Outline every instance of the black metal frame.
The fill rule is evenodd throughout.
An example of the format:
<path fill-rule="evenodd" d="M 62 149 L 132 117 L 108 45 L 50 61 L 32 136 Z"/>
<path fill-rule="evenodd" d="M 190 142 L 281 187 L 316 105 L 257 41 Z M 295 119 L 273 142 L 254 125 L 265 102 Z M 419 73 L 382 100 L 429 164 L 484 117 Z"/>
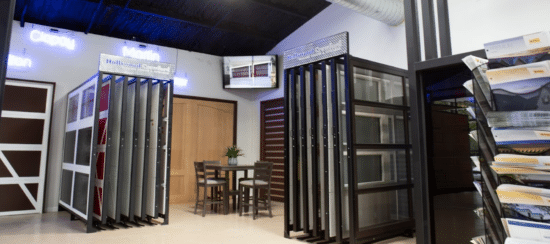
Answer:
<path fill-rule="evenodd" d="M 155 219 L 159 217 L 159 204 L 161 200 L 162 195 L 160 190 L 161 188 L 161 167 L 160 162 L 162 154 L 162 145 L 161 141 L 162 137 L 161 138 L 162 132 L 162 110 L 163 104 L 162 104 L 164 93 L 164 85 L 162 81 L 158 81 L 157 85 L 159 86 L 158 90 L 159 94 L 159 97 L 157 113 L 157 141 L 156 143 L 157 147 L 156 154 L 157 152 L 156 159 L 156 163 L 155 161 L 156 167 L 155 195 L 156 193 L 155 199 L 154 216 L 148 216 L 151 218 L 155 218 Z"/>
<path fill-rule="evenodd" d="M 151 112 L 150 114 L 151 109 L 152 89 L 152 79 L 146 79 L 147 92 L 146 103 L 147 108 L 146 109 L 147 112 L 145 116 L 145 124 L 146 122 L 145 128 L 144 151 L 143 168 L 142 189 L 141 208 L 140 210 L 141 216 L 137 216 L 139 220 L 147 221 L 146 206 L 148 198 L 147 194 L 146 184 L 148 175 L 148 167 L 147 167 L 149 160 L 149 150 L 150 130 L 150 126 L 148 126 L 150 120 Z M 141 85 L 140 88 L 141 90 Z"/>
<path fill-rule="evenodd" d="M 408 126 L 408 108 L 405 82 L 407 71 L 389 66 L 355 58 L 347 54 L 285 70 L 285 121 L 286 125 L 285 140 L 285 237 L 290 237 L 290 231 L 301 231 L 307 234 L 298 238 L 310 241 L 324 240 L 324 242 L 348 243 L 356 243 L 376 240 L 412 232 L 414 228 L 414 220 L 412 216 L 412 188 L 411 173 L 410 144 L 369 144 L 359 145 L 355 144 L 355 119 L 354 112 L 355 105 L 364 105 L 403 111 L 404 125 Z M 357 190 L 356 163 L 356 149 L 405 149 L 408 179 L 406 183 L 364 190 Z M 408 196 L 408 212 L 410 218 L 392 225 L 385 225 L 367 229 L 360 229 L 358 225 L 358 195 L 376 192 L 397 190 L 406 188 Z M 353 84 L 351 79 L 352 67 L 358 67 L 380 72 L 401 76 L 404 101 L 404 105 L 396 105 L 355 100 Z M 334 177 L 334 199 L 336 230 L 330 225 L 330 185 L 329 180 L 330 175 Z M 322 116 L 323 151 L 324 159 L 318 163 L 318 116 Z M 322 114 L 317 114 L 317 97 L 316 75 L 321 69 L 322 103 Z M 343 192 L 343 174 L 348 177 L 348 206 L 349 213 L 344 213 L 342 204 Z M 324 187 L 324 203 L 322 203 L 318 193 L 320 164 L 323 163 Z M 350 230 L 348 239 L 343 236 L 343 215 L 350 216 L 349 221 Z M 306 68 L 309 72 L 309 99 L 310 113 L 307 115 L 307 102 Z M 309 158 L 313 162 L 311 180 L 312 188 L 310 191 L 307 164 Z M 320 223 L 321 216 L 314 213 L 319 213 L 321 204 L 325 204 L 325 223 Z M 341 171 L 343 166 L 342 153 L 344 149 L 347 153 L 347 171 Z M 345 126 L 341 128 L 341 118 L 342 104 L 345 100 Z M 333 151 L 333 172 L 329 170 L 329 150 Z M 346 148 L 341 149 L 341 133 L 346 133 Z M 329 98 L 330 102 L 332 120 L 330 124 L 328 118 Z M 327 86 L 327 68 L 330 68 L 330 87 Z M 409 130 L 404 130 L 405 140 L 409 142 Z M 339 80 L 340 75 L 337 70 L 344 72 L 345 80 Z M 333 148 L 329 149 L 329 135 L 333 140 Z M 311 133 L 309 140 L 311 147 L 307 146 L 308 140 L 307 135 L 309 129 Z M 313 201 L 310 206 L 308 199 L 311 193 Z M 292 176 L 288 170 L 291 166 L 294 170 Z M 332 132 L 330 136 L 328 125 L 332 125 Z M 310 229 L 309 220 L 312 216 L 313 223 Z M 310 120 L 310 128 L 307 127 L 308 116 Z M 332 229 L 336 235 L 329 235 Z M 294 197 L 292 203 L 289 198 L 291 195 Z M 293 218 L 292 225 L 290 219 L 291 213 Z M 296 100 L 300 96 L 299 105 Z M 294 187 L 289 187 L 291 181 Z M 299 83 L 295 82 L 299 76 Z M 289 157 L 292 153 L 293 160 Z M 300 89 L 298 94 L 298 84 Z"/>

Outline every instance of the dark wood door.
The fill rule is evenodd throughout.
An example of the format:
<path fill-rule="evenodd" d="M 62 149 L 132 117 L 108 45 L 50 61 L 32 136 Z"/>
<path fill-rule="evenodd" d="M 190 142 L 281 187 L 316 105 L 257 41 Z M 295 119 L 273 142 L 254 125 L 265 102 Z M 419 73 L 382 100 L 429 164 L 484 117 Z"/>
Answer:
<path fill-rule="evenodd" d="M 272 185 L 271 196 L 273 201 L 284 201 L 284 98 L 280 98 L 276 99 L 261 102 L 261 137 L 260 160 L 265 161 L 273 162 L 274 164 L 272 179 Z"/>

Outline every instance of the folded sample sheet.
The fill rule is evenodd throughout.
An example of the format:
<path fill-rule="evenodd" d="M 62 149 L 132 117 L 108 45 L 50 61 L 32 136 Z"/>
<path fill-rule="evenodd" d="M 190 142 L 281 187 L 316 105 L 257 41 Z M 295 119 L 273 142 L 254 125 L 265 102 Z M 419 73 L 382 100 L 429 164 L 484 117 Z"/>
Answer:
<path fill-rule="evenodd" d="M 550 127 L 510 127 L 506 128 L 493 128 L 491 129 L 495 142 L 497 146 L 504 146 L 520 152 L 527 153 L 534 153 L 547 151 L 550 147 Z"/>
<path fill-rule="evenodd" d="M 550 242 L 550 224 L 537 222 L 533 221 L 520 220 L 516 219 L 503 218 L 502 220 L 505 228 L 508 232 L 509 236 L 515 239 L 521 239 L 521 241 L 527 240 L 532 241 L 537 241 L 537 243 L 543 242 L 546 243 Z M 530 243 L 528 242 L 516 242 L 519 243 Z"/>
<path fill-rule="evenodd" d="M 514 238 L 508 237 L 505 242 L 505 244 L 547 244 L 547 242 L 542 242 L 538 241 L 528 240 L 518 238 Z"/>
<path fill-rule="evenodd" d="M 492 165 L 491 168 L 499 177 L 501 184 L 510 184 L 549 188 L 550 186 L 550 172 L 533 169 L 528 168 L 508 167 L 496 165 Z"/>
<path fill-rule="evenodd" d="M 490 127 L 535 127 L 550 126 L 550 111 L 512 111 L 508 112 L 502 111 L 491 111 L 486 114 L 487 122 Z"/>
<path fill-rule="evenodd" d="M 550 190 L 533 187 L 502 184 L 496 190 L 496 192 L 503 208 L 503 216 L 507 218 L 537 222 L 550 223 Z"/>

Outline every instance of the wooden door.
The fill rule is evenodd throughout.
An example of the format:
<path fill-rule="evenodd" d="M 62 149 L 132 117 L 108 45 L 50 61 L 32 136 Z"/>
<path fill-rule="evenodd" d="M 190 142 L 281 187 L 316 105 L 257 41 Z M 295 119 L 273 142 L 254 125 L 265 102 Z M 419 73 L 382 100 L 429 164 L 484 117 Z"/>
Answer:
<path fill-rule="evenodd" d="M 236 103 L 232 102 L 223 102 L 181 98 L 175 97 L 173 101 L 172 149 L 171 173 L 170 186 L 170 204 L 179 204 L 191 202 L 195 201 L 195 175 L 193 162 L 207 160 L 220 160 L 223 164 L 227 164 L 227 157 L 225 157 L 225 148 L 234 144 L 234 131 Z"/>
<path fill-rule="evenodd" d="M 260 160 L 265 161 L 273 162 L 274 166 L 272 176 L 272 183 L 271 196 L 272 200 L 281 202 L 284 201 L 284 119 L 284 97 L 272 100 L 264 101 L 261 102 L 261 137 Z"/>

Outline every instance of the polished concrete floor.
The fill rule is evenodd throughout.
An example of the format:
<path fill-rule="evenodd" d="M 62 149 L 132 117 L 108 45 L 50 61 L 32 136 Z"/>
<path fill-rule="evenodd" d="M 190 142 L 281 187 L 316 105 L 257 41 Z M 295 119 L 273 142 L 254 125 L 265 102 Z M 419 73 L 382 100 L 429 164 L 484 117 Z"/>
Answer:
<path fill-rule="evenodd" d="M 474 213 L 474 210 L 482 206 L 482 199 L 480 194 L 476 191 L 469 192 L 465 192 L 439 195 L 434 197 L 434 210 L 435 218 L 436 240 L 436 244 L 445 244 L 470 243 L 471 238 L 485 234 L 484 221 Z"/>
<path fill-rule="evenodd" d="M 22 243 L 26 244 L 35 243 L 76 243 L 80 244 L 95 243 L 107 244 L 114 243 L 195 243 L 205 244 L 216 243 L 242 243 L 246 244 L 253 243 L 269 244 L 290 243 L 307 243 L 292 239 L 283 238 L 283 205 L 278 203 L 274 205 L 273 212 L 274 217 L 270 218 L 265 215 L 255 220 L 249 215 L 241 217 L 235 213 L 225 215 L 209 212 L 204 218 L 199 215 L 193 214 L 193 205 L 173 205 L 170 209 L 170 224 L 166 226 L 147 226 L 139 228 L 120 229 L 114 231 L 110 230 L 89 234 L 84 233 L 84 223 L 80 221 L 70 221 L 70 215 L 66 212 L 0 217 L 0 243 Z M 399 237 L 379 243 L 390 244 L 415 244 L 415 239 Z"/>

